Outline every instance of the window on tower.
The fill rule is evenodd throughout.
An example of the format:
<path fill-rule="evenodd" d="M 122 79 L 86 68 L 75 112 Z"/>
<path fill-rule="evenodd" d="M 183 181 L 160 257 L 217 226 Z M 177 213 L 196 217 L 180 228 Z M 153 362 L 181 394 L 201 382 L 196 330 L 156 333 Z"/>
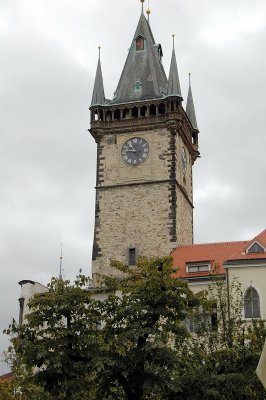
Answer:
<path fill-rule="evenodd" d="M 134 84 L 133 89 L 134 87 L 134 92 L 140 92 L 142 87 L 142 85 L 140 81 L 136 81 Z"/>
<path fill-rule="evenodd" d="M 139 51 L 144 50 L 145 42 L 144 38 L 140 36 L 136 39 L 136 51 Z"/>
<path fill-rule="evenodd" d="M 136 248 L 131 247 L 133 248 L 129 248 L 129 265 L 131 266 L 136 265 Z"/>

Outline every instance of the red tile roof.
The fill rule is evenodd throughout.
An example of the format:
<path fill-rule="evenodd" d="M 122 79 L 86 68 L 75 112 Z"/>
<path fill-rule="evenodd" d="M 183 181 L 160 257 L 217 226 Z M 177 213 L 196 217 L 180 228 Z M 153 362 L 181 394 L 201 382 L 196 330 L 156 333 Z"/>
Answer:
<path fill-rule="evenodd" d="M 0 381 L 5 380 L 11 380 L 13 376 L 12 372 L 8 372 L 10 373 L 7 373 L 3 375 L 0 376 Z"/>
<path fill-rule="evenodd" d="M 266 259 L 266 253 L 257 253 L 249 254 L 245 251 L 256 241 L 266 249 L 266 229 L 258 235 L 250 241 L 229 242 L 198 244 L 182 246 L 178 246 L 172 253 L 174 261 L 174 268 L 178 267 L 178 270 L 175 276 L 188 278 L 189 277 L 201 277 L 208 276 L 211 272 L 201 272 L 187 273 L 186 268 L 186 264 L 210 263 L 211 267 L 211 271 L 220 274 L 225 274 L 223 263 L 228 260 L 259 259 Z"/>

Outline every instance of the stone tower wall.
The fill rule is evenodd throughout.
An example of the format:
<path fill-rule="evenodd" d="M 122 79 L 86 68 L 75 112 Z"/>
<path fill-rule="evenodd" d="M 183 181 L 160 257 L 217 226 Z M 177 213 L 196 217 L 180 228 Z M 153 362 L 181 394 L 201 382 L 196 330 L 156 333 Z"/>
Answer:
<path fill-rule="evenodd" d="M 188 162 L 186 176 L 183 175 L 180 156 L 181 148 L 185 145 L 177 130 L 173 131 L 167 128 L 143 130 L 136 132 L 103 134 L 98 142 L 98 166 L 94 249 L 93 262 L 93 273 L 100 272 L 107 274 L 114 273 L 109 269 L 110 259 L 114 258 L 126 263 L 128 262 L 128 249 L 132 247 L 136 248 L 137 255 L 144 255 L 150 257 L 168 255 L 177 244 L 191 244 L 193 240 L 192 201 L 192 162 L 188 152 Z M 121 158 L 121 148 L 124 142 L 132 137 L 143 137 L 149 143 L 150 149 L 149 157 L 143 164 L 136 167 L 126 165 Z"/>

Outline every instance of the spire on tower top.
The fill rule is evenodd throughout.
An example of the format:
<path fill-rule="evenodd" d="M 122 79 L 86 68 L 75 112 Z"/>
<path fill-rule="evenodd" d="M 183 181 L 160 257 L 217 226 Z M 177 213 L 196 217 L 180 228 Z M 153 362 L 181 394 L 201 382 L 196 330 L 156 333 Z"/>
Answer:
<path fill-rule="evenodd" d="M 99 53 L 98 63 L 97 67 L 95 80 L 94 85 L 92 100 L 91 105 L 103 105 L 105 102 L 105 97 L 103 81 L 101 65 L 101 58 L 100 60 L 101 52 L 101 48 L 100 46 L 98 47 Z"/>
<path fill-rule="evenodd" d="M 178 71 L 176 59 L 175 50 L 175 36 L 174 34 L 172 35 L 173 39 L 173 45 L 172 56 L 169 74 L 168 84 L 167 95 L 170 96 L 177 96 L 182 98 L 181 90 L 180 85 Z"/>
<path fill-rule="evenodd" d="M 142 14 L 144 11 L 144 4 L 145 0 L 140 0 L 142 4 Z"/>
<path fill-rule="evenodd" d="M 163 54 L 162 49 L 160 44 L 156 44 L 149 24 L 143 12 L 140 17 L 136 31 L 118 84 L 112 103 L 114 104 L 135 101 L 163 98 L 167 92 L 167 80 L 161 59 Z"/>
<path fill-rule="evenodd" d="M 188 95 L 187 99 L 186 112 L 188 116 L 193 128 L 198 131 L 198 127 L 196 117 L 193 98 L 192 94 L 191 83 L 191 73 L 189 73 L 189 86 Z"/>

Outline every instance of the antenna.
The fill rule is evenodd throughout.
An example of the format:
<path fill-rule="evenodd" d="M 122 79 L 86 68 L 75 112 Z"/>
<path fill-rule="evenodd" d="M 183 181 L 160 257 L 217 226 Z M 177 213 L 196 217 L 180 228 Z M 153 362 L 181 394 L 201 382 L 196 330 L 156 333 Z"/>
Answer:
<path fill-rule="evenodd" d="M 173 50 L 175 46 L 175 34 L 172 34 L 173 40 Z"/>
<path fill-rule="evenodd" d="M 63 260 L 62 251 L 62 243 L 61 241 L 61 246 L 60 261 L 60 269 L 59 276 L 59 280 L 60 280 L 64 279 L 62 277 L 62 258 Z"/>

